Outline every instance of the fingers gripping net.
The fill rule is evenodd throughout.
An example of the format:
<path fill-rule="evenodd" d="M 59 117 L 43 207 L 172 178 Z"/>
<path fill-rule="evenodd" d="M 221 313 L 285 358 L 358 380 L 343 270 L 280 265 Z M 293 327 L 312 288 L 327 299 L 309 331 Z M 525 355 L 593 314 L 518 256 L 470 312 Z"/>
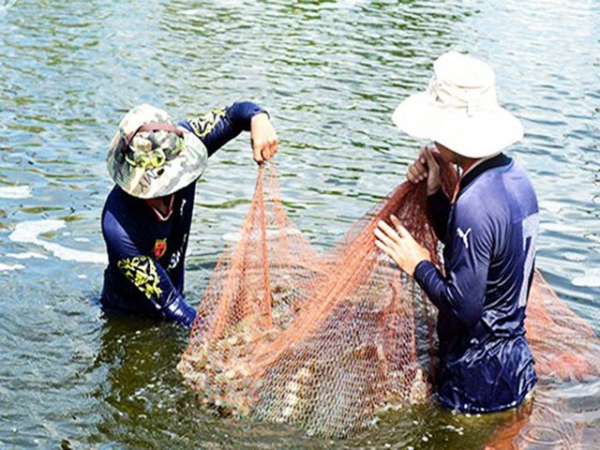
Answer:
<path fill-rule="evenodd" d="M 191 333 L 189 345 L 177 367 L 196 390 L 205 405 L 216 407 L 222 412 L 254 417 L 258 419 L 297 424 L 313 433 L 328 435 L 343 435 L 368 425 L 378 410 L 385 405 L 421 401 L 427 396 L 432 368 L 434 311 L 421 295 L 414 281 L 406 277 L 374 244 L 374 231 L 379 220 L 389 221 L 390 214 L 396 214 L 418 241 L 424 243 L 435 258 L 437 242 L 425 214 L 426 187 L 404 183 L 354 225 L 340 242 L 323 256 L 319 256 L 283 211 L 275 166 L 261 168 L 253 200 L 237 240 L 226 249 L 218 263 L 198 311 L 198 317 Z"/>

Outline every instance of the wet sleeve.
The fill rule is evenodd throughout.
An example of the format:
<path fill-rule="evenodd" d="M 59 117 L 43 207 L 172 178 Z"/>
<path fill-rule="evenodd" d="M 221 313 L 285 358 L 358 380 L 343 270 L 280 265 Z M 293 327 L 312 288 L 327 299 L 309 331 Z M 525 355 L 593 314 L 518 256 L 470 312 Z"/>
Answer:
<path fill-rule="evenodd" d="M 445 239 L 451 206 L 450 201 L 441 188 L 433 194 L 427 197 L 427 203 L 429 216 L 438 239 L 441 241 Z"/>
<path fill-rule="evenodd" d="M 450 238 L 452 242 L 447 242 L 448 250 L 445 254 L 447 260 L 445 265 L 446 271 L 445 277 L 430 261 L 423 261 L 417 265 L 414 276 L 416 280 L 432 302 L 439 310 L 452 315 L 468 327 L 473 326 L 481 319 L 486 291 L 488 270 L 491 258 L 492 236 L 489 220 L 473 208 L 469 210 L 463 208 L 456 211 L 455 216 L 457 218 L 452 226 Z"/>
<path fill-rule="evenodd" d="M 107 245 L 107 250 L 112 259 L 116 264 L 119 270 L 144 296 L 161 313 L 168 319 L 176 322 L 186 327 L 191 327 L 196 315 L 196 310 L 187 303 L 180 292 L 176 289 L 167 273 L 154 258 L 144 254 L 138 249 L 124 229 L 111 214 L 105 215 L 103 231 Z"/>
<path fill-rule="evenodd" d="M 263 108 L 251 102 L 237 102 L 225 108 L 218 108 L 204 115 L 198 117 L 194 117 L 180 123 L 180 125 L 192 132 L 202 140 L 208 151 L 209 156 L 213 154 L 228 142 L 236 137 L 243 131 L 250 131 L 251 119 L 257 114 L 266 112 Z"/>

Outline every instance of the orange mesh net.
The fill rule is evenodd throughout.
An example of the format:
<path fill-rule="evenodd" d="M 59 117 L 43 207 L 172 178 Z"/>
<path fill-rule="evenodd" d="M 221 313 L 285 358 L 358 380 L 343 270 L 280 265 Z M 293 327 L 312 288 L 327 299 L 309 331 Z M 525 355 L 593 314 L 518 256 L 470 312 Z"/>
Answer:
<path fill-rule="evenodd" d="M 600 341 L 589 323 L 574 313 L 556 294 L 540 273 L 536 270 L 527 306 L 526 333 L 536 364 L 536 372 L 540 380 L 532 404 L 526 405 L 513 421 L 494 435 L 487 448 L 496 450 L 545 448 L 562 449 L 582 449 L 582 426 L 575 422 L 576 415 L 568 401 L 561 398 L 557 389 L 562 383 L 577 382 L 586 382 L 597 380 L 600 375 Z"/>
<path fill-rule="evenodd" d="M 435 374 L 435 310 L 422 294 L 414 281 L 403 274 L 374 244 L 374 230 L 379 220 L 388 220 L 391 213 L 397 215 L 411 234 L 435 256 L 439 244 L 427 219 L 425 186 L 403 183 L 357 222 L 337 245 L 323 255 L 317 253 L 285 213 L 281 200 L 276 167 L 271 163 L 267 169 L 261 166 L 252 204 L 238 235 L 221 256 L 199 308 L 188 346 L 178 365 L 178 369 L 199 395 L 203 404 L 224 413 L 277 422 L 295 424 L 312 433 L 328 436 L 344 436 L 369 426 L 378 412 L 387 406 L 421 402 L 428 397 Z M 541 375 L 579 378 L 598 374 L 596 350 L 588 341 L 597 340 L 591 328 L 559 301 L 537 272 L 529 308 L 528 333 Z M 449 193 L 457 178 L 453 170 L 445 170 L 443 188 Z M 549 338 L 548 329 L 565 331 L 563 336 Z M 574 350 L 574 331 L 581 346 Z M 507 439 L 505 434 L 497 437 L 497 442 Z M 572 329 L 575 319 L 580 327 Z"/>
<path fill-rule="evenodd" d="M 539 272 L 536 271 L 528 302 L 526 323 L 527 337 L 536 361 L 536 371 L 539 377 L 546 377 L 562 381 L 585 381 L 600 375 L 600 342 L 590 324 L 573 312 L 555 293 Z"/>

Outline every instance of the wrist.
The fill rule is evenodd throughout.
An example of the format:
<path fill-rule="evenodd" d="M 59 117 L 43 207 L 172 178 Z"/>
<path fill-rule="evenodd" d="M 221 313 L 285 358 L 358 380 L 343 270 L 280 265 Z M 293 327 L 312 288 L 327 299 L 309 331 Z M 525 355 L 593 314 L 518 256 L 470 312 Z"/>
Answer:
<path fill-rule="evenodd" d="M 427 196 L 432 196 L 439 192 L 441 188 L 441 185 L 438 185 L 434 187 L 427 187 Z"/>
<path fill-rule="evenodd" d="M 426 269 L 426 267 L 432 262 L 427 259 L 423 259 L 416 265 L 414 269 L 413 278 L 418 282 L 420 281 L 421 277 L 421 272 Z"/>
<path fill-rule="evenodd" d="M 251 121 L 251 122 L 265 120 L 270 120 L 270 116 L 268 112 L 264 110 L 259 110 L 252 116 Z"/>

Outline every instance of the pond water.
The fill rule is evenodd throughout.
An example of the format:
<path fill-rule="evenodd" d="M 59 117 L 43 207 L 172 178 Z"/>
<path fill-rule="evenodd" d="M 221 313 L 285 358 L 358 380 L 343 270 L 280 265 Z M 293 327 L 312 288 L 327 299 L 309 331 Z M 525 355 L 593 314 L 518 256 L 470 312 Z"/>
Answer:
<path fill-rule="evenodd" d="M 407 165 L 416 156 L 419 144 L 400 134 L 389 120 L 400 99 L 426 85 L 433 60 L 449 48 L 472 53 L 491 63 L 497 73 L 501 102 L 524 122 L 527 137 L 509 152 L 529 170 L 538 193 L 542 214 L 537 267 L 573 310 L 600 329 L 600 2 L 596 0 L 458 1 L 326 0 L 96 1 L 0 0 L 0 335 L 0 448 L 444 448 L 482 448 L 496 420 L 454 416 L 431 404 L 385 416 L 374 429 L 342 441 L 316 439 L 289 427 L 216 417 L 199 408 L 175 367 L 188 340 L 185 331 L 172 325 L 131 318 L 106 317 L 94 302 L 100 292 L 105 256 L 99 221 L 103 202 L 112 185 L 105 168 L 106 148 L 122 115 L 134 105 L 146 101 L 169 110 L 174 118 L 183 118 L 240 100 L 252 100 L 268 108 L 282 141 L 277 160 L 287 212 L 318 249 L 332 245 L 361 216 L 404 179 Z M 196 306 L 225 243 L 223 236 L 238 230 L 247 209 L 258 173 L 245 135 L 213 156 L 198 189 L 187 267 L 186 297 Z M 577 421 L 585 426 L 583 448 L 600 447 L 600 384 L 564 386 L 561 395 L 576 404 Z"/>

